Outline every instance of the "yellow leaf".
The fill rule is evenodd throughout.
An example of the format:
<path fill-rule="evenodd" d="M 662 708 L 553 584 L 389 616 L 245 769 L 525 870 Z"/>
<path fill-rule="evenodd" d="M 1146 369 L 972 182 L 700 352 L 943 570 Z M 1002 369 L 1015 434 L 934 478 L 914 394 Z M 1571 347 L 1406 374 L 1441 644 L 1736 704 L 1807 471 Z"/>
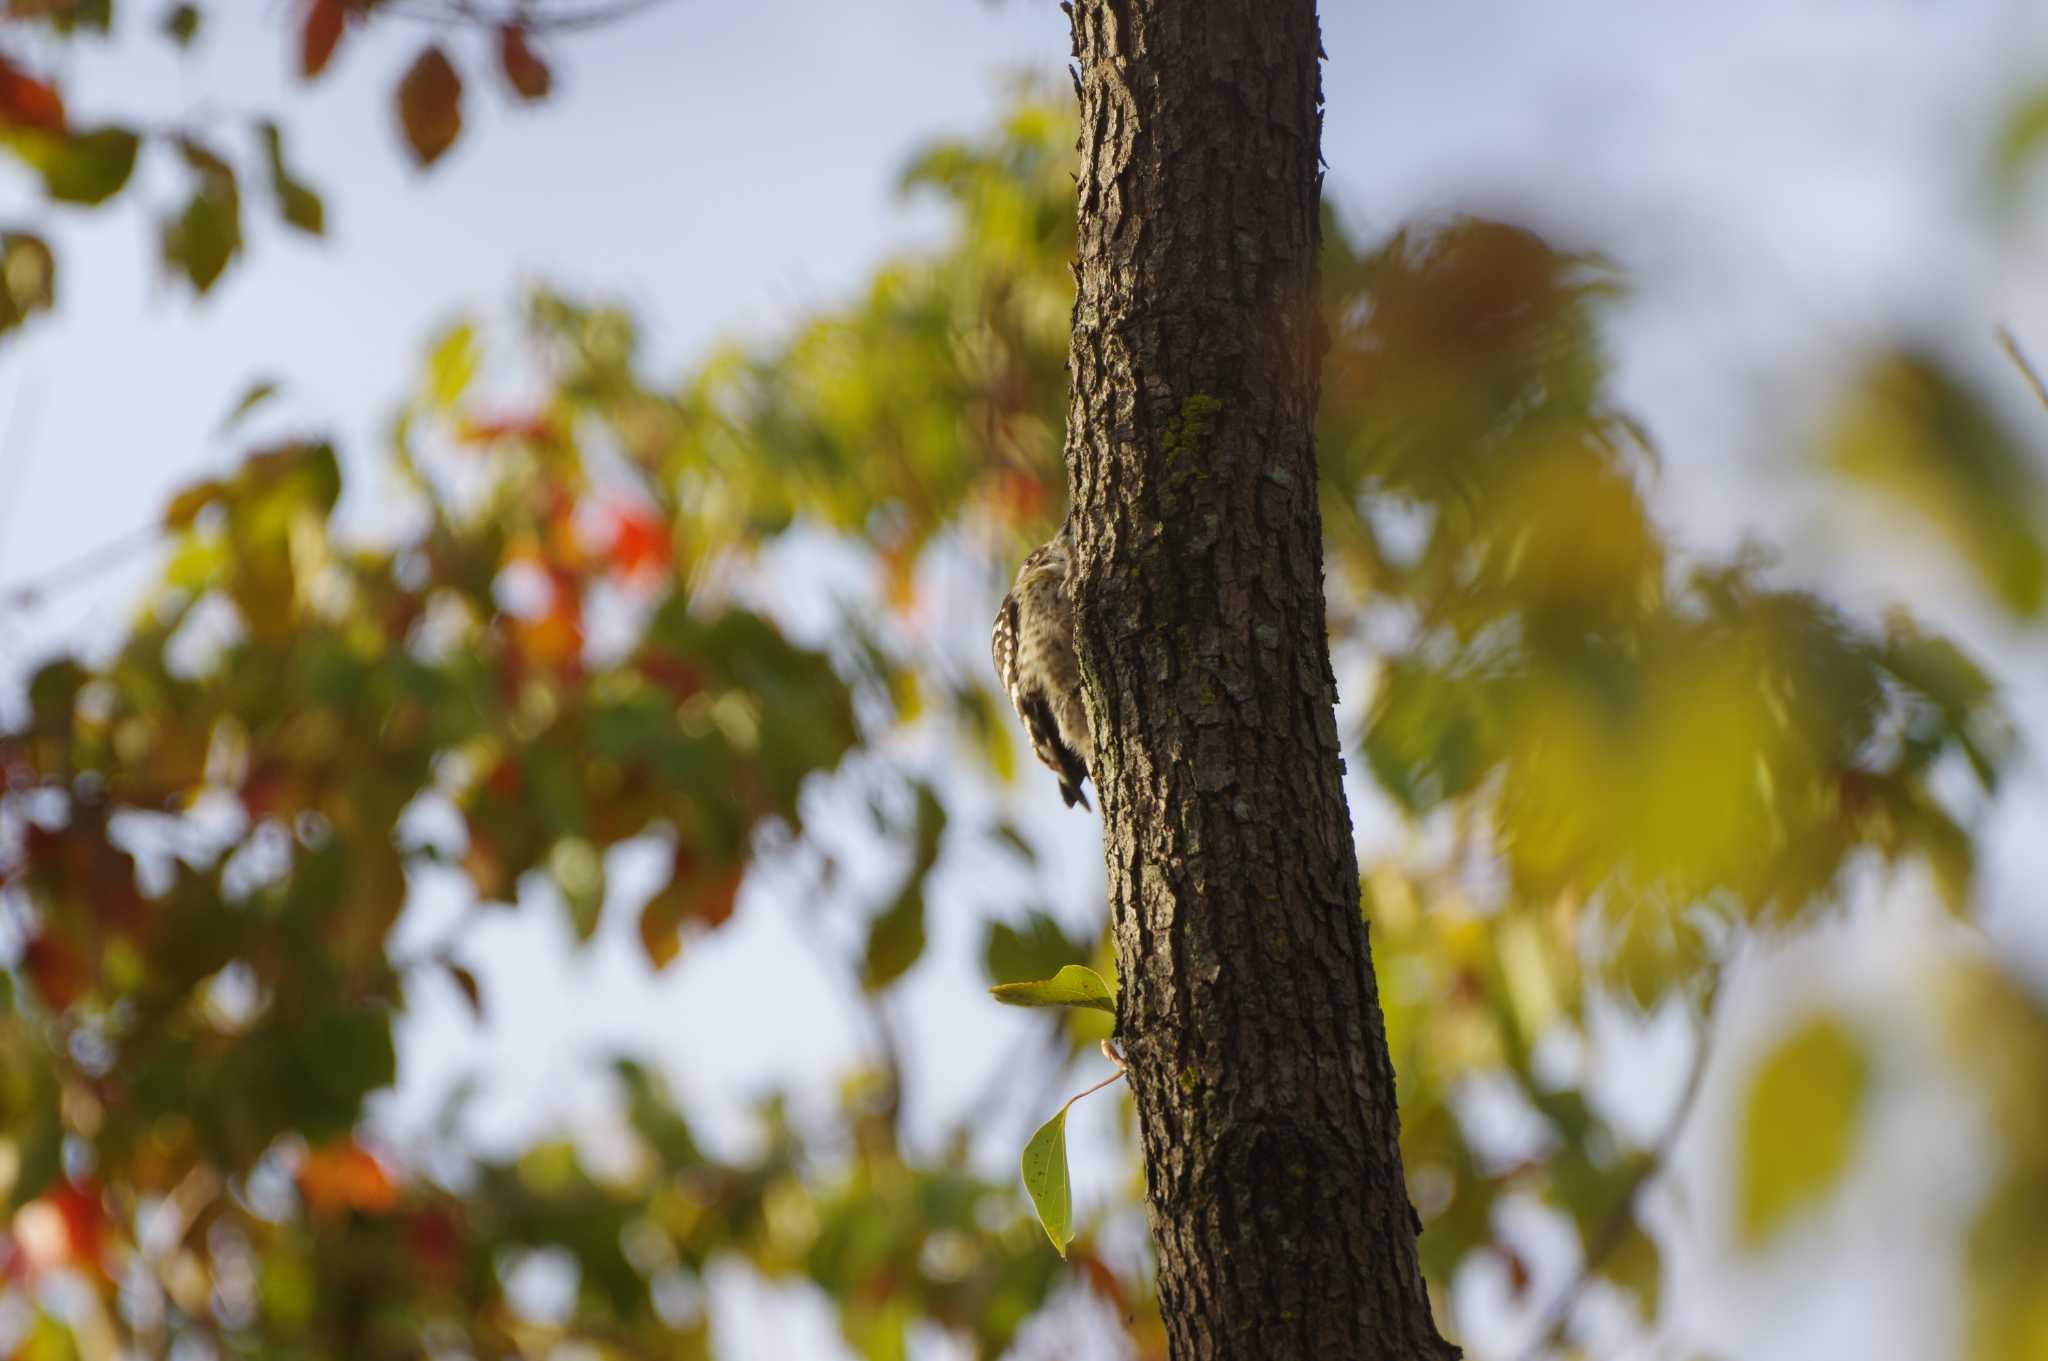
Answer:
<path fill-rule="evenodd" d="M 477 372 L 480 362 L 479 344 L 474 323 L 464 321 L 453 326 L 436 341 L 428 360 L 427 394 L 434 407 L 443 410 L 450 409 L 459 401 Z"/>
<path fill-rule="evenodd" d="M 1760 1248 L 1795 1214 L 1821 1203 L 1835 1188 L 1851 1162 L 1869 1085 L 1869 1059 L 1860 1038 L 1836 1016 L 1820 1015 L 1801 1024 L 1760 1063 L 1754 1075 L 1742 1121 L 1738 1189 L 1739 1238 L 1748 1249 Z"/>

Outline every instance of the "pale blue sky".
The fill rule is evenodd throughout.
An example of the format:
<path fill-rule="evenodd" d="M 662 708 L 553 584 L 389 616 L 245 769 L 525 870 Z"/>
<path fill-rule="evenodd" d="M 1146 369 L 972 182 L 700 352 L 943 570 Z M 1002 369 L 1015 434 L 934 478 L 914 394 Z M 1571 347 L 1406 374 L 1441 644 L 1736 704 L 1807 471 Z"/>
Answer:
<path fill-rule="evenodd" d="M 1058 72 L 1067 55 L 1064 20 L 1051 0 L 675 1 L 638 21 L 555 45 L 558 96 L 536 111 L 512 109 L 487 75 L 480 39 L 453 40 L 473 78 L 464 139 L 433 175 L 415 177 L 398 149 L 384 102 L 420 35 L 395 21 L 349 38 L 328 77 L 307 95 L 288 87 L 284 5 L 216 3 L 196 58 L 141 38 L 69 60 L 67 98 L 77 116 L 283 109 L 295 163 L 328 197 L 331 239 L 307 244 L 255 212 L 249 259 L 197 305 L 156 278 L 148 216 L 180 183 L 158 156 L 115 212 L 50 215 L 68 267 L 60 315 L 0 348 L 0 588 L 154 518 L 169 490 L 236 457 L 211 431 L 252 376 L 279 376 L 287 393 L 255 429 L 333 429 L 360 489 L 378 487 L 379 435 L 432 330 L 459 311 L 502 311 L 533 278 L 630 301 L 645 322 L 657 367 L 678 368 L 720 335 L 763 336 L 846 293 L 883 254 L 929 236 L 935 222 L 892 196 L 904 157 L 926 137 L 978 127 L 998 108 L 1003 71 Z M 1899 324 L 1962 338 L 2038 436 L 2041 426 L 1988 343 L 1999 320 L 2048 355 L 2048 267 L 2038 210 L 2022 232 L 1991 233 L 1977 210 L 1984 144 L 2016 91 L 2048 81 L 2048 7 L 2025 0 L 1732 0 L 1710 6 L 1615 0 L 1325 0 L 1330 191 L 1352 221 L 1373 233 L 1421 212 L 1499 211 L 1618 257 L 1636 283 L 1611 332 L 1624 395 L 1662 439 L 1669 461 L 1661 507 L 1692 544 L 1719 547 L 1761 533 L 1798 576 L 1827 581 L 1865 609 L 1899 593 L 1956 599 L 1954 569 L 1906 536 L 1882 559 L 1840 551 L 1868 523 L 1781 466 L 1810 418 L 1814 378 L 1851 362 L 1858 344 Z M 506 1137 L 600 1099 L 590 1056 L 619 1044 L 656 1053 L 691 1096 L 727 1108 L 774 1076 L 822 1092 L 861 1043 L 761 882 L 736 924 L 651 978 L 619 913 L 591 956 L 572 957 L 555 913 L 510 915 L 477 935 L 472 952 L 498 1017 L 480 1036 L 453 997 L 424 990 L 405 1043 L 403 1091 L 382 1115 L 395 1130 L 417 1129 L 435 1094 L 465 1066 L 492 1073 L 484 1131 Z M 1945 1353 L 1941 1283 L 1914 1282 L 1869 1234 L 1795 1298 L 1733 1318 L 1720 1305 L 1770 1286 L 1695 1254 L 1702 1282 L 1678 1307 L 1707 1338 L 1744 1357 L 1934 1358 Z M 906 982 L 898 1010 L 915 1059 L 912 1123 L 931 1130 L 956 1115 L 1005 1030 L 965 967 L 980 932 L 984 868 L 951 866 L 960 912 L 935 911 L 934 963 Z M 2034 764 L 1993 833 L 1994 925 L 2006 946 L 2048 959 L 2048 929 L 2019 895 L 2048 865 L 2030 833 L 2048 807 L 2048 783 Z M 52 641 L 105 635 L 141 577 L 140 567 L 0 623 L 0 666 L 12 674 Z M 1091 829 L 1028 780 L 1012 798 L 1070 854 L 1045 888 L 1078 912 L 1100 883 Z M 743 1356 L 824 1356 L 816 1309 L 738 1290 Z M 2048 697 L 2041 644 L 1966 606 L 1959 623 L 2026 700 Z M 19 170 L 0 166 L 0 219 L 31 201 Z M 1840 950 L 1876 979 L 1897 962 L 1867 941 Z M 1735 999 L 1768 1016 L 1775 997 L 1766 965 Z M 1506 1308 L 1474 1345 L 1513 1346 L 1518 1320 Z M 761 1005 L 751 990 L 765 976 L 809 1004 Z M 1901 1167 L 1930 1156 L 1930 1134 L 1898 1137 Z M 1714 1173 L 1711 1130 L 1688 1167 Z M 150 5 L 130 4 L 130 29 L 155 22 Z"/>

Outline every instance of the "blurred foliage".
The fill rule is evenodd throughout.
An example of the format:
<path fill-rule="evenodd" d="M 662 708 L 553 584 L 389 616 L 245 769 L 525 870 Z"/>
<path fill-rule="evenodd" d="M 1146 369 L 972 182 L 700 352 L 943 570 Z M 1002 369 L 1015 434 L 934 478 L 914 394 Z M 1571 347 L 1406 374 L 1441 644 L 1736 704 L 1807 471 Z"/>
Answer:
<path fill-rule="evenodd" d="M 143 5 L 134 0 L 0 0 L 0 149 L 38 176 L 47 204 L 99 208 L 123 194 L 142 150 L 154 142 L 175 151 L 189 174 L 185 207 L 160 219 L 157 229 L 164 272 L 205 295 L 243 253 L 245 217 L 240 185 L 260 174 L 280 222 L 315 237 L 325 234 L 325 204 L 316 188 L 287 168 L 284 130 L 271 114 L 252 114 L 238 130 L 219 118 L 181 127 L 134 109 L 87 122 L 67 107 L 55 60 L 30 61 L 27 52 L 47 53 L 51 42 L 109 38 L 139 23 L 154 25 L 150 35 L 184 53 L 206 42 L 208 4 Z M 542 47 L 547 36 L 626 18 L 645 5 L 629 0 L 608 6 L 533 0 L 488 10 L 464 0 L 292 0 L 277 7 L 296 30 L 297 76 L 315 82 L 346 47 L 351 33 L 369 24 L 428 25 L 427 38 L 392 88 L 391 111 L 401 142 L 422 171 L 434 165 L 460 139 L 465 88 L 462 74 L 444 47 L 431 39 L 433 28 L 482 28 L 491 34 L 490 57 L 509 96 L 520 103 L 545 100 L 553 89 L 553 73 Z M 0 221 L 0 344 L 34 312 L 48 308 L 58 268 L 49 228 L 36 221 Z"/>
<path fill-rule="evenodd" d="M 883 264 L 860 294 L 766 345 L 726 347 L 674 381 L 645 373 L 630 314 L 539 289 L 514 336 L 460 321 L 432 342 L 390 441 L 406 528 L 379 544 L 337 530 L 345 462 L 313 436 L 272 444 L 172 500 L 162 575 L 117 649 L 42 665 L 0 739 L 0 846 L 7 1003 L 0 1015 L 0 1298 L 15 1355 L 546 1356 L 569 1340 L 605 1357 L 710 1355 L 705 1272 L 722 1259 L 822 1290 L 859 1356 L 901 1358 L 922 1326 L 994 1357 L 1057 1300 L 1093 1295 L 1139 1356 L 1163 1355 L 1143 1265 L 1105 1248 L 1130 1208 L 1060 1209 L 1052 1254 L 1011 1176 L 986 1174 L 972 1129 L 932 1150 L 898 1130 L 902 1080 L 882 1009 L 925 958 L 935 879 L 950 865 L 1038 854 L 1016 825 L 975 826 L 947 804 L 952 779 L 1028 784 L 979 640 L 1011 565 L 1061 514 L 1074 129 L 1055 104 L 1021 95 L 993 134 L 918 155 L 902 188 L 941 204 L 953 229 L 939 246 Z M 1610 396 L 1598 307 L 1619 290 L 1612 268 L 1505 223 L 1454 218 L 1368 245 L 1328 222 L 1322 489 L 1339 665 L 1370 698 L 1347 742 L 1417 835 L 1362 872 L 1426 1272 L 1440 1296 L 1474 1262 L 1506 1260 L 1517 1293 L 1531 1277 L 1500 1210 L 1533 1200 L 1578 1238 L 1587 1272 L 1657 1316 L 1661 1260 L 1637 1205 L 1671 1148 L 1604 1104 L 1587 1063 L 1597 1014 L 1679 1013 L 1705 1063 L 1708 1017 L 1732 943 L 1843 911 L 1873 876 L 1928 885 L 1958 917 L 1975 908 L 1976 821 L 2015 759 L 2014 729 L 1984 668 L 1922 620 L 1862 618 L 1779 580 L 1759 555 L 1701 562 L 1658 524 L 1651 438 Z M 854 1073 L 822 1128 L 764 1100 L 746 1156 L 713 1156 L 655 1073 L 624 1059 L 614 1074 L 632 1165 L 597 1172 L 565 1141 L 437 1172 L 380 1141 L 363 1103 L 394 1080 L 393 1028 L 423 974 L 451 981 L 486 1021 L 500 1005 L 465 963 L 462 932 L 401 960 L 389 935 L 421 875 L 460 875 L 478 902 L 560 913 L 582 941 L 623 910 L 656 968 L 746 910 L 750 870 L 811 852 L 822 869 L 804 910 L 853 910 L 854 932 L 824 952 L 883 1037 L 875 1071 Z M 1939 354 L 1900 348 L 1845 394 L 1836 465 L 1925 513 L 2016 615 L 2042 603 L 2038 455 Z M 2040 1355 L 2048 1253 L 2042 1000 L 1984 962 L 1953 989 L 1958 1074 L 1984 1088 L 2009 1160 L 1966 1244 L 1973 1358 Z M 1747 1078 L 1733 1186 L 1744 1251 L 1762 1252 L 1849 1176 L 1882 1069 L 1853 1017 L 1804 1016 Z M 0 64 L 0 120 L 53 201 L 102 202 L 120 190 L 142 134 L 73 125 L 54 84 L 9 58 Z M 202 291 L 238 256 L 244 169 L 175 133 L 192 197 L 164 230 L 165 258 Z M 1107 961 L 1101 938 L 1036 909 L 987 927 L 988 981 L 1012 985 Z M 797 629 L 778 607 L 777 555 L 824 543 L 873 567 L 881 600 L 841 593 L 828 628 Z M 460 135 L 463 75 L 428 47 L 395 97 L 405 145 L 426 165 Z M 834 886 L 814 812 L 867 800 L 895 875 L 874 894 Z M 11 229 L 0 249 L 0 322 L 50 306 L 55 268 L 42 236 Z M 311 80 L 382 5 L 319 0 L 290 9 Z M 325 209 L 264 122 L 260 166 L 283 219 L 317 233 Z M 1110 1018 L 1089 1006 L 1032 1018 L 1056 1069 L 1106 1036 Z M 621 903 L 604 871 L 623 843 L 658 844 L 669 872 L 645 903 Z M 497 34 L 502 73 L 519 99 L 548 93 L 536 22 Z M 567 1310 L 537 1317 L 507 1283 L 536 1257 L 567 1266 L 576 1284 Z M 9 13 L 66 33 L 106 26 L 109 3 L 11 0 Z M 935 578 L 977 595 L 972 629 L 936 637 Z M 205 42 L 204 6 L 161 15 L 165 41 Z M 1528 1132 L 1505 1145 L 1474 1093 L 1501 1095 Z M 911 729 L 947 753 L 945 781 L 904 758 Z"/>

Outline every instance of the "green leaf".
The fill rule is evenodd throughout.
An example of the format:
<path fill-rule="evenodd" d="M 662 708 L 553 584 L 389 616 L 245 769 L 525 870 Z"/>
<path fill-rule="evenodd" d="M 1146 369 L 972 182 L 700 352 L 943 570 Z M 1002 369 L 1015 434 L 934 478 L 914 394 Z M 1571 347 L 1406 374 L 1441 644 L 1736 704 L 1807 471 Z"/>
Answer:
<path fill-rule="evenodd" d="M 2027 172 L 2044 148 L 2048 148 L 2048 90 L 2041 90 L 2012 108 L 1997 136 L 1993 153 L 1992 178 L 1994 191 L 2007 202 L 2016 201 Z"/>
<path fill-rule="evenodd" d="M 984 947 L 984 965 L 989 981 L 997 984 L 1014 983 L 1049 977 L 1064 964 L 1089 956 L 1087 944 L 1069 939 L 1050 915 L 1042 910 L 1032 910 L 1019 927 L 1002 921 L 991 924 Z"/>
<path fill-rule="evenodd" d="M 406 142 L 422 170 L 434 164 L 457 140 L 462 124 L 460 102 L 463 86 L 459 75 L 439 46 L 430 46 L 421 53 L 402 80 L 397 92 L 397 111 Z"/>
<path fill-rule="evenodd" d="M 1866 370 L 1840 418 L 1833 440 L 1833 458 L 1840 471 L 1887 496 L 1904 509 L 1924 517 L 1976 571 L 1986 589 L 2015 615 L 2033 615 L 2048 604 L 2048 481 L 2031 452 L 1986 398 L 1956 371 L 1934 356 L 1905 350 L 1879 356 Z"/>
<path fill-rule="evenodd" d="M 1831 1193 L 1851 1163 L 1870 1080 L 1868 1053 L 1858 1036 L 1837 1017 L 1824 1015 L 1808 1020 L 1783 1039 L 1759 1065 L 1754 1076 L 1743 1117 L 1736 1192 L 1740 1239 L 1752 1250 L 1760 1248 L 1798 1212 L 1815 1206 Z"/>
<path fill-rule="evenodd" d="M 281 131 L 276 123 L 267 121 L 261 125 L 260 132 L 265 148 L 271 190 L 278 202 L 281 215 L 286 223 L 312 235 L 324 235 L 324 204 L 319 195 L 291 173 L 285 161 Z"/>
<path fill-rule="evenodd" d="M 1022 1178 L 1040 1223 L 1058 1253 L 1063 1257 L 1073 1237 L 1071 1196 L 1064 1128 L 1070 1103 L 1037 1130 L 1025 1146 L 1021 1158 Z"/>
<path fill-rule="evenodd" d="M 180 216 L 165 221 L 161 226 L 162 254 L 166 263 L 184 275 L 199 293 L 205 294 L 218 279 L 242 245 L 239 192 L 233 169 L 212 151 L 189 139 L 180 139 L 178 146 L 196 181 L 192 195 Z"/>
<path fill-rule="evenodd" d="M 201 27 L 202 15 L 197 6 L 189 3 L 180 3 L 172 7 L 166 14 L 162 22 L 161 28 L 164 35 L 181 48 L 188 48 L 195 39 Z"/>
<path fill-rule="evenodd" d="M 47 195 L 57 201 L 90 206 L 105 202 L 124 187 L 131 175 L 139 146 L 139 136 L 125 128 L 107 127 L 87 132 L 35 137 L 28 156 L 41 175 Z"/>
<path fill-rule="evenodd" d="M 280 385 L 276 380 L 265 378 L 253 382 L 245 391 L 221 421 L 217 433 L 225 434 L 236 426 L 253 410 L 276 396 L 280 390 Z"/>
<path fill-rule="evenodd" d="M 1365 724 L 1363 749 L 1379 784 L 1410 813 L 1423 813 L 1445 800 L 1467 792 L 1487 773 L 1497 758 L 1497 742 L 1477 684 L 1399 660 L 1386 667 Z"/>
<path fill-rule="evenodd" d="M 1051 979 L 998 985 L 990 990 L 996 1000 L 1008 1005 L 1028 1007 L 1091 1007 L 1114 1014 L 1116 1007 L 1115 993 L 1098 973 L 1085 966 L 1069 964 L 1063 967 Z"/>
<path fill-rule="evenodd" d="M 926 944 L 925 904 L 920 875 L 913 871 L 912 877 L 888 908 L 871 922 L 863 959 L 861 981 L 863 988 L 871 992 L 886 988 L 910 969 L 922 955 Z"/>
<path fill-rule="evenodd" d="M 600 918 L 605 892 L 605 869 L 602 856 L 590 841 L 580 836 L 570 836 L 558 841 L 551 850 L 548 861 L 549 872 L 562 893 L 579 940 L 587 941 L 594 935 Z"/>

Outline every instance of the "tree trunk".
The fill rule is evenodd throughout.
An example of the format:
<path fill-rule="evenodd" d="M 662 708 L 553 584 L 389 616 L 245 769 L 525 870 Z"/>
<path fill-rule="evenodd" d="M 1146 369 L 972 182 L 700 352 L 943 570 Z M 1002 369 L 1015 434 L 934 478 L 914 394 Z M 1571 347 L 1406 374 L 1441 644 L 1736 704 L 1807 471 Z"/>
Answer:
<path fill-rule="evenodd" d="M 1324 609 L 1314 424 L 1325 332 L 1318 312 L 1320 53 L 1314 0 L 1076 0 L 1072 12 L 1082 114 L 1078 258 L 1068 455 L 1077 542 L 1077 641 L 1088 692 L 1122 991 L 1119 1025 L 1139 1118 L 1162 1307 L 1173 1358 L 1287 1358 L 1292 1361 L 1454 1357 L 1431 1320 L 1399 1158 L 1393 1078 L 1367 945 L 1336 725 Z"/>

